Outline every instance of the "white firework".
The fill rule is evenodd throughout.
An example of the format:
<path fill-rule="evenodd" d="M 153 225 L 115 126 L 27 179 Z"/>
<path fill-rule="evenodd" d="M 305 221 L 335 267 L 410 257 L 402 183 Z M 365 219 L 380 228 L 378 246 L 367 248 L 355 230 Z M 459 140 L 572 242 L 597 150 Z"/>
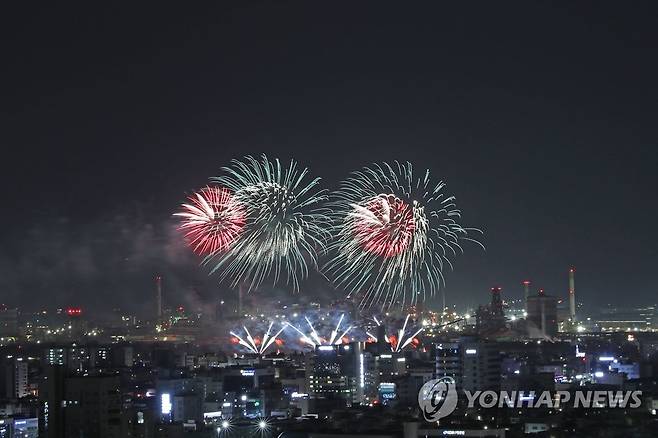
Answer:
<path fill-rule="evenodd" d="M 244 161 L 233 160 L 231 166 L 222 168 L 224 175 L 213 179 L 235 193 L 235 197 L 246 210 L 247 221 L 240 239 L 225 253 L 212 255 L 205 260 L 213 265 L 212 272 L 219 272 L 221 278 L 229 278 L 233 286 L 246 283 L 248 290 L 256 289 L 265 279 L 270 278 L 273 284 L 277 284 L 282 280 L 295 291 L 299 290 L 299 283 L 309 275 L 309 265 L 317 268 L 317 252 L 323 250 L 328 233 L 328 218 L 315 209 L 327 197 L 318 189 L 320 178 L 305 181 L 308 169 L 299 170 L 294 160 L 284 169 L 278 159 L 271 161 L 263 155 L 260 160 L 247 156 Z"/>
<path fill-rule="evenodd" d="M 408 336 L 406 330 L 410 316 L 409 313 L 405 319 L 403 326 L 397 333 L 397 337 L 391 336 L 384 334 L 384 341 L 390 345 L 392 352 L 396 353 L 401 351 L 410 344 L 413 340 L 417 336 L 425 329 L 422 327 L 414 332 Z M 365 333 L 376 342 L 378 341 L 378 338 L 374 335 L 368 332 Z M 375 316 L 374 320 L 378 327 L 382 325 Z"/>
<path fill-rule="evenodd" d="M 333 329 L 328 337 L 321 337 L 308 317 L 304 317 L 310 331 L 306 332 L 290 323 L 285 323 L 301 335 L 301 341 L 313 347 L 332 345 L 339 345 L 343 343 L 343 338 L 350 332 L 353 327 L 351 325 L 341 331 L 341 325 L 344 318 L 344 314 L 341 315 L 334 329 Z"/>
<path fill-rule="evenodd" d="M 262 338 L 253 338 L 246 326 L 242 326 L 246 336 L 244 338 L 232 331 L 229 333 L 237 339 L 239 344 L 247 348 L 252 353 L 262 355 L 275 343 L 278 337 L 284 330 L 286 326 L 284 325 L 279 331 L 272 335 L 273 322 L 270 322 L 269 326 L 265 334 L 263 334 Z"/>

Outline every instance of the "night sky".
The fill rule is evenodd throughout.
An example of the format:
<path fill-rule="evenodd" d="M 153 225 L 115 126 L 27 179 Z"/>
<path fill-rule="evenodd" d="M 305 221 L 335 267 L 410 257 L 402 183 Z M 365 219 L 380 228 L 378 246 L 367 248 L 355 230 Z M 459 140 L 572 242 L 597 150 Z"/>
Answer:
<path fill-rule="evenodd" d="M 591 312 L 605 303 L 655 303 L 658 231 L 658 141 L 658 10 L 651 3 L 551 2 L 464 2 L 404 3 L 386 6 L 381 2 L 281 2 L 204 6 L 178 2 L 176 6 L 92 3 L 75 6 L 25 4 L 24 10 L 2 8 L 0 34 L 3 41 L 0 110 L 2 212 L 0 235 L 0 296 L 7 304 L 29 307 L 77 304 L 96 309 L 111 306 L 142 309 L 151 297 L 153 275 L 163 273 L 168 303 L 202 304 L 224 292 L 181 244 L 170 215 L 189 192 L 205 184 L 232 158 L 263 153 L 286 160 L 294 157 L 332 188 L 352 170 L 381 160 L 408 160 L 447 182 L 464 213 L 463 223 L 485 229 L 486 253 L 471 245 L 447 275 L 447 300 L 461 307 L 487 301 L 489 287 L 500 284 L 507 299 L 522 296 L 521 281 L 528 278 L 551 294 L 566 296 L 568 266 L 575 265 L 577 296 Z M 302 293 L 312 295 L 321 287 L 311 281 Z"/>

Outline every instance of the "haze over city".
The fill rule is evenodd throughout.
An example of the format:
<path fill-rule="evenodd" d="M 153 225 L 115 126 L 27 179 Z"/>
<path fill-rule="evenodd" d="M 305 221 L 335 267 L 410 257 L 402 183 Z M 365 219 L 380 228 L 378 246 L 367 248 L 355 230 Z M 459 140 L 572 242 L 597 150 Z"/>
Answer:
<path fill-rule="evenodd" d="M 234 3 L 11 3 L 0 14 L 2 53 L 0 115 L 2 211 L 0 218 L 0 438 L 421 438 L 455 436 L 489 438 L 658 437 L 658 309 L 656 301 L 657 227 L 658 10 L 655 3 L 587 2 L 242 2 Z"/>

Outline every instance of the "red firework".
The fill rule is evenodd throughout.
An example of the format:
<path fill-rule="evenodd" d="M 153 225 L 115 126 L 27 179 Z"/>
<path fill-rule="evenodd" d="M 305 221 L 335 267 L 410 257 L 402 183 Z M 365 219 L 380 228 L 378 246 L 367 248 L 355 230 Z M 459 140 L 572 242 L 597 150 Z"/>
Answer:
<path fill-rule="evenodd" d="M 390 193 L 389 195 L 380 195 L 369 201 L 362 207 L 357 207 L 357 212 L 354 216 L 353 228 L 357 241 L 361 244 L 364 250 L 383 257 L 393 257 L 405 251 L 409 246 L 416 228 L 413 211 L 410 205 Z"/>
<path fill-rule="evenodd" d="M 206 187 L 188 198 L 191 203 L 182 205 L 182 211 L 173 215 L 183 218 L 178 229 L 184 231 L 186 241 L 196 254 L 202 255 L 213 254 L 224 251 L 230 247 L 239 237 L 244 229 L 246 218 L 246 210 L 235 198 L 228 189 L 217 187 Z"/>
<path fill-rule="evenodd" d="M 396 336 L 395 335 L 391 335 L 390 337 L 389 335 L 389 342 L 392 348 L 395 350 L 397 346 L 398 342 L 398 340 Z"/>

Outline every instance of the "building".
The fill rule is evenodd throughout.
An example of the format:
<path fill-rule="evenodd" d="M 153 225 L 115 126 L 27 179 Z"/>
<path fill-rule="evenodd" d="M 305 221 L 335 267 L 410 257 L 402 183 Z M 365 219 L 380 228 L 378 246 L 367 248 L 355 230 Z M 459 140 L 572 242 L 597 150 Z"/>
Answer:
<path fill-rule="evenodd" d="M 425 383 L 433 378 L 435 371 L 431 369 L 427 369 L 425 370 L 419 369 L 402 376 L 395 381 L 396 385 L 396 394 L 398 403 L 415 407 L 418 402 L 418 394 L 421 388 Z"/>
<path fill-rule="evenodd" d="M 15 438 L 38 438 L 38 418 L 7 418 L 0 420 L 0 437 Z"/>
<path fill-rule="evenodd" d="M 557 297 L 546 295 L 541 291 L 536 295 L 528 297 L 527 312 L 526 320 L 528 323 L 528 336 L 536 338 L 552 338 L 558 335 L 558 328 Z"/>
<path fill-rule="evenodd" d="M 172 421 L 176 422 L 199 421 L 203 421 L 202 399 L 200 395 L 195 393 L 183 393 L 172 396 Z"/>
<path fill-rule="evenodd" d="M 82 309 L 78 307 L 70 307 L 66 309 L 67 320 L 68 338 L 74 341 L 79 341 L 83 339 L 86 334 L 87 330 L 87 321 L 83 318 L 82 313 Z"/>
<path fill-rule="evenodd" d="M 502 359 L 498 348 L 495 342 L 480 340 L 473 338 L 460 338 L 457 342 L 436 344 L 436 378 L 449 377 L 454 379 L 458 390 L 478 391 L 500 389 Z"/>
<path fill-rule="evenodd" d="M 100 369 L 113 368 L 118 369 L 133 366 L 133 347 L 129 345 L 120 345 L 102 346 L 96 346 L 90 347 L 88 352 L 89 358 L 89 367 L 92 369 Z"/>
<path fill-rule="evenodd" d="M 491 290 L 491 301 L 489 305 L 479 307 L 476 312 L 476 329 L 479 335 L 491 335 L 506 329 L 506 322 L 501 295 L 501 287 L 493 287 Z"/>
<path fill-rule="evenodd" d="M 608 307 L 600 310 L 598 318 L 596 322 L 602 331 L 608 332 L 623 331 L 650 331 L 658 326 L 658 315 L 654 306 L 648 306 L 646 307 L 631 307 L 627 308 L 619 307 Z"/>
<path fill-rule="evenodd" d="M 39 436 L 50 438 L 73 437 L 83 436 L 117 438 L 125 437 L 127 428 L 126 419 L 122 414 L 122 401 L 120 389 L 120 378 L 116 375 L 76 376 L 68 376 L 65 367 L 61 365 L 45 366 L 40 386 L 39 395 Z"/>
<path fill-rule="evenodd" d="M 0 305 L 0 338 L 9 338 L 16 337 L 19 335 L 18 320 L 18 308 L 11 309 L 4 305 Z"/>
<path fill-rule="evenodd" d="M 122 412 L 122 402 L 119 375 L 100 375 L 98 376 L 79 376 L 67 377 L 65 381 L 63 406 L 65 422 L 65 436 L 79 436 L 121 438 L 126 436 L 126 426 Z"/>
<path fill-rule="evenodd" d="M 315 412 L 324 409 L 341 408 L 364 402 L 366 386 L 366 357 L 363 352 L 362 343 L 354 342 L 350 344 L 334 345 L 324 345 L 316 348 L 315 354 L 309 356 L 306 366 L 308 391 L 311 402 L 311 409 Z"/>
<path fill-rule="evenodd" d="M 91 369 L 92 362 L 90 349 L 86 347 L 73 344 L 71 347 L 66 349 L 66 365 L 68 370 L 72 372 L 85 373 Z"/>
<path fill-rule="evenodd" d="M 449 377 L 455 380 L 459 386 L 461 386 L 462 366 L 462 350 L 459 343 L 442 343 L 436 345 L 435 366 L 436 364 L 436 378 Z"/>
<path fill-rule="evenodd" d="M 12 375 L 11 376 L 13 385 L 12 386 L 13 394 L 11 395 L 15 398 L 22 398 L 30 395 L 28 381 L 28 362 L 21 357 L 15 358 L 15 359 L 11 368 Z"/>
<path fill-rule="evenodd" d="M 30 395 L 28 380 L 28 361 L 21 357 L 9 356 L 0 361 L 0 398 L 17 399 Z"/>
<path fill-rule="evenodd" d="M 44 360 L 46 365 L 65 365 L 67 356 L 66 353 L 66 349 L 62 347 L 51 347 L 53 348 L 48 348 L 44 354 Z"/>
<path fill-rule="evenodd" d="M 59 438 L 64 436 L 64 410 L 63 403 L 65 399 L 65 394 L 64 392 L 66 369 L 61 363 L 56 365 L 45 365 L 39 386 L 39 436 L 47 438 Z"/>

